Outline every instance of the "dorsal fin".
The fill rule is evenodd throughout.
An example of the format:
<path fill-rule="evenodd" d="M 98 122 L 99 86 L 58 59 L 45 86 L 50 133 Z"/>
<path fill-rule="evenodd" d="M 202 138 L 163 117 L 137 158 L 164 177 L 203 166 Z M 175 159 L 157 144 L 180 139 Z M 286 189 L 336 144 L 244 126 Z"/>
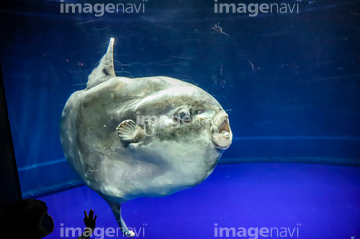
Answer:
<path fill-rule="evenodd" d="M 107 50 L 106 54 L 102 57 L 99 64 L 92 72 L 88 77 L 87 88 L 88 89 L 89 89 L 111 78 L 116 76 L 115 73 L 114 69 L 113 54 L 113 50 L 115 38 L 110 38 L 110 41 Z"/>

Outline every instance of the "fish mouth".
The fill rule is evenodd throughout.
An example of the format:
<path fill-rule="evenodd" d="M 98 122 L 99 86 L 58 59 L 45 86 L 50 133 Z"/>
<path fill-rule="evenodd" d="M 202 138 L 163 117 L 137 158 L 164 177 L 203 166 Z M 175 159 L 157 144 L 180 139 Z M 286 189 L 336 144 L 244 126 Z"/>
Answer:
<path fill-rule="evenodd" d="M 231 145 L 232 141 L 232 137 L 233 137 L 229 122 L 228 116 L 225 111 L 222 111 L 218 113 L 218 114 L 214 116 L 211 128 L 213 136 L 212 137 L 213 142 L 219 150 L 220 149 L 224 150 L 226 149 Z"/>

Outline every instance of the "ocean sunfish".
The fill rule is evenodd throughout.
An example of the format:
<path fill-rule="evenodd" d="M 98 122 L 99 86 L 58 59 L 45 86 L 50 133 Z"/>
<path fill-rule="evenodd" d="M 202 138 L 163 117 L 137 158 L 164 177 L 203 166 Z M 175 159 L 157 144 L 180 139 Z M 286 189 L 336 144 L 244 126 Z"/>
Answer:
<path fill-rule="evenodd" d="M 129 237 L 133 237 L 134 233 L 128 229 L 121 216 L 121 203 L 139 197 L 159 197 L 169 195 L 183 189 L 195 186 L 203 181 L 211 174 L 223 152 L 229 147 L 232 141 L 232 135 L 227 114 L 215 98 L 197 86 L 177 79 L 163 76 L 136 78 L 116 77 L 114 69 L 113 58 L 114 39 L 111 38 L 106 53 L 102 58 L 97 68 L 89 75 L 86 89 L 74 92 L 67 101 L 62 113 L 60 128 L 60 134 L 63 150 L 67 161 L 88 186 L 104 198 L 110 206 L 122 231 Z"/>

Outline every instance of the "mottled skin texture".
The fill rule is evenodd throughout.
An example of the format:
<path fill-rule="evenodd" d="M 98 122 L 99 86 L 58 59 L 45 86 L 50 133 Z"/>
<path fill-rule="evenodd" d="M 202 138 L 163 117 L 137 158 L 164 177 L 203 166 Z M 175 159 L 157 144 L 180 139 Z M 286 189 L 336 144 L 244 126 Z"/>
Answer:
<path fill-rule="evenodd" d="M 109 204 L 118 220 L 120 227 L 127 231 L 126 225 L 122 220 L 120 213 L 120 206 L 122 202 L 140 197 L 152 197 L 165 196 L 186 188 L 192 187 L 200 183 L 210 175 L 222 153 L 231 144 L 232 136 L 226 114 L 219 103 L 208 93 L 196 86 L 176 79 L 162 76 L 133 79 L 115 76 L 113 72 L 112 56 L 113 40 L 109 44 L 108 51 L 98 66 L 89 77 L 88 85 L 86 89 L 73 93 L 67 102 L 62 115 L 60 130 L 61 139 L 66 159 L 88 186 L 100 194 Z M 117 125 L 126 120 L 136 122 L 139 132 L 145 132 L 131 142 L 122 140 L 116 133 Z M 132 236 L 131 231 L 127 236 Z M 184 117 L 184 111 L 188 118 Z"/>

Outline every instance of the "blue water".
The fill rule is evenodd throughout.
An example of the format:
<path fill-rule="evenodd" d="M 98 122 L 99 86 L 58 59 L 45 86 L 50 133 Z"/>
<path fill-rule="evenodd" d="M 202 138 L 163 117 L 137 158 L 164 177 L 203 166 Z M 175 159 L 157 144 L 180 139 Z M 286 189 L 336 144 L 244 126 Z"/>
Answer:
<path fill-rule="evenodd" d="M 144 222 L 153 223 L 148 232 L 152 238 L 168 228 L 176 228 L 173 232 L 183 232 L 186 238 L 205 238 L 191 235 L 212 235 L 215 223 L 228 226 L 264 226 L 274 225 L 295 227 L 297 223 L 303 223 L 302 238 L 311 238 L 315 230 L 320 238 L 341 238 L 360 237 L 358 229 L 360 210 L 355 201 L 359 196 L 360 132 L 360 1 L 283 1 L 292 4 L 299 3 L 299 13 L 287 14 L 260 14 L 256 17 L 240 14 L 214 14 L 214 1 L 147 1 L 145 14 L 106 14 L 102 17 L 86 14 L 60 14 L 60 4 L 55 1 L 16 1 L 2 1 L 0 11 L 0 55 L 10 122 L 23 197 L 36 197 L 53 194 L 43 198 L 55 211 L 60 202 L 66 204 L 68 209 L 78 208 L 80 224 L 83 207 L 99 206 L 98 211 L 105 212 L 108 223 L 115 223 L 104 203 L 87 189 L 82 187 L 58 194 L 54 193 L 82 185 L 81 181 L 65 161 L 59 138 L 59 123 L 62 110 L 68 98 L 73 92 L 85 88 L 88 76 L 105 52 L 110 36 L 116 39 L 114 57 L 117 76 L 138 77 L 166 75 L 196 84 L 214 96 L 228 113 L 234 137 L 232 146 L 226 151 L 214 173 L 219 176 L 209 178 L 210 183 L 194 188 L 192 192 L 199 192 L 195 198 L 186 201 L 184 197 L 193 197 L 189 190 L 179 199 L 162 199 L 174 214 L 180 213 L 176 224 L 164 223 L 171 215 L 158 215 L 164 219 L 156 222 L 157 212 L 150 208 L 144 217 L 139 214 L 129 219 L 131 224 L 139 227 Z M 157 205 L 161 213 L 166 213 L 155 199 L 140 199 L 127 203 L 132 210 L 147 200 L 149 208 Z M 194 200 L 203 200 L 203 189 L 210 200 L 215 195 L 215 201 L 209 201 L 204 204 L 194 204 Z M 180 212 L 188 205 L 197 216 L 190 219 L 191 211 Z M 57 220 L 71 220 L 60 216 L 63 211 L 54 213 Z M 217 24 L 222 27 L 222 32 L 212 29 Z M 270 175 L 270 181 L 260 175 Z M 181 238 L 175 235 L 161 238 Z M 229 210 L 234 214 L 221 214 Z M 73 202 L 72 193 L 78 196 Z M 231 182 L 226 177 L 237 179 Z"/>
<path fill-rule="evenodd" d="M 219 165 L 211 176 L 197 187 L 185 190 L 164 198 L 140 198 L 124 203 L 122 209 L 123 216 L 127 223 L 137 234 L 137 238 L 170 238 L 179 239 L 186 238 L 190 239 L 213 238 L 296 238 L 312 239 L 319 238 L 343 238 L 360 237 L 360 207 L 358 201 L 360 197 L 360 168 L 319 164 L 305 164 L 249 163 L 251 164 Z M 97 217 L 97 229 L 94 233 L 93 238 L 114 238 L 126 238 L 120 234 L 104 234 L 110 228 L 116 228 L 117 224 L 107 203 L 98 195 L 87 187 L 83 186 L 75 189 L 40 198 L 47 203 L 50 215 L 54 218 L 55 230 L 48 238 L 65 238 L 67 227 L 83 228 L 83 211 L 93 209 Z M 241 227 L 246 229 L 247 236 L 238 237 L 231 232 L 228 237 L 221 228 L 235 228 L 237 234 Z M 269 236 L 263 237 L 259 234 L 261 228 L 272 229 L 273 234 L 262 234 Z M 287 234 L 279 234 L 286 228 Z M 72 236 L 70 231 L 67 236 Z"/>

